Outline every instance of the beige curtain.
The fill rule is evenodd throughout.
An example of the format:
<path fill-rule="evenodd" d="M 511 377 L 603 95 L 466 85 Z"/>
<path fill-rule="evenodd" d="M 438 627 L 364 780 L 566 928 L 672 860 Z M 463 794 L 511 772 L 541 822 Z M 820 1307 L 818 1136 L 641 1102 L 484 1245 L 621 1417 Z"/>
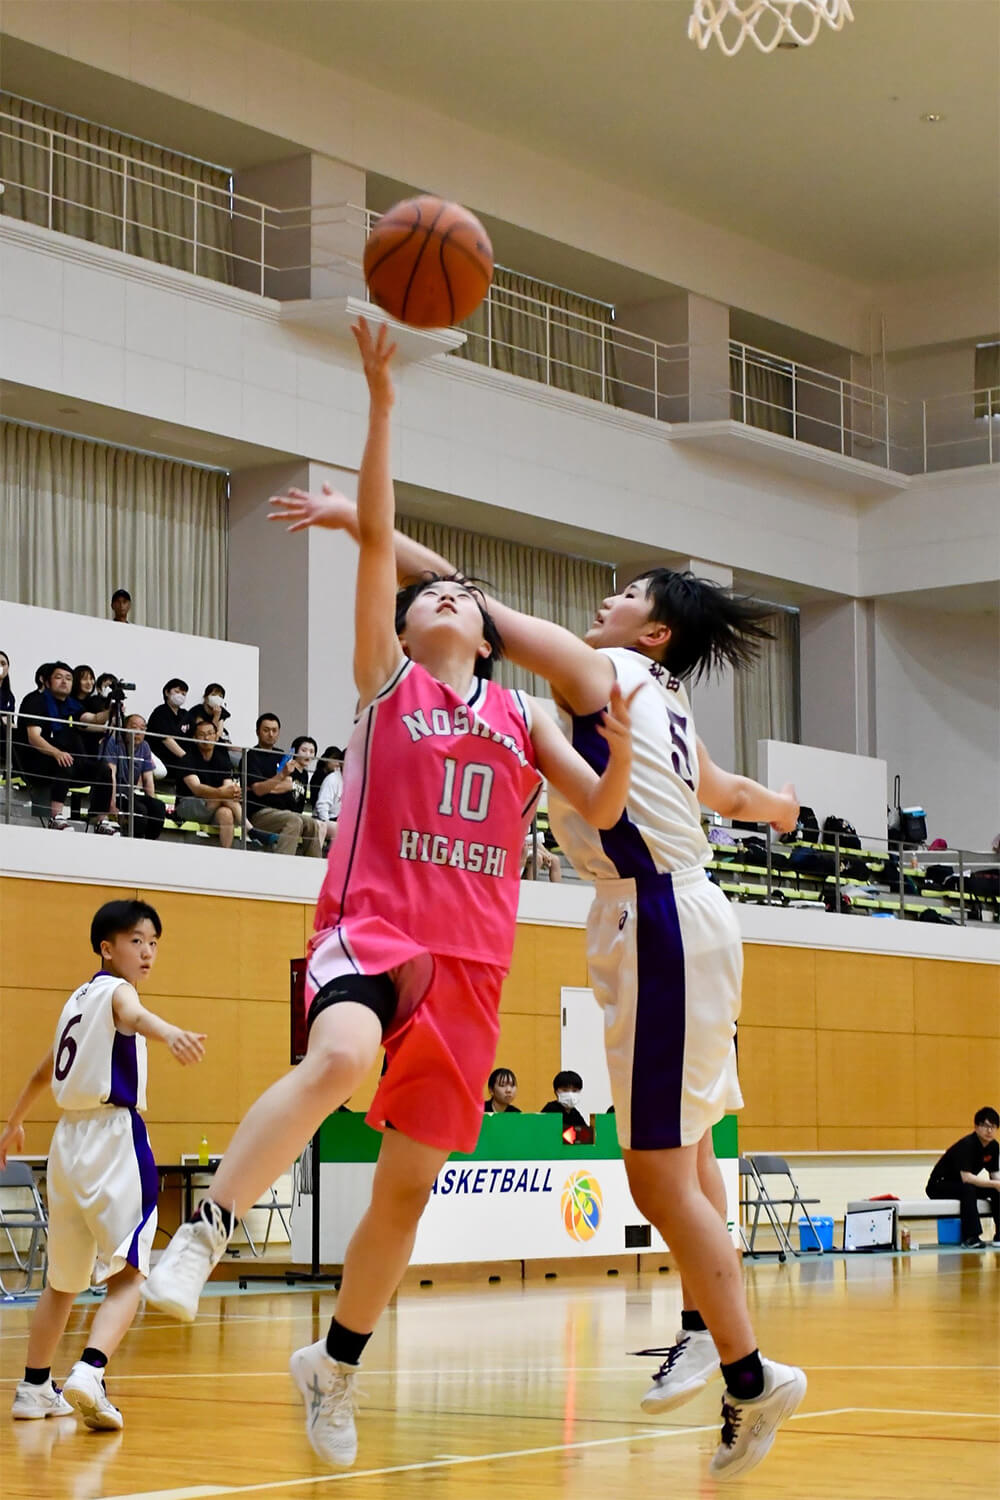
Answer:
<path fill-rule="evenodd" d="M 0 598 L 106 618 L 113 589 L 124 586 L 132 594 L 134 623 L 212 637 L 226 637 L 228 565 L 227 482 L 226 474 L 15 423 L 0 422 Z"/>
<path fill-rule="evenodd" d="M 400 517 L 397 524 L 407 535 L 450 560 L 460 572 L 483 581 L 490 591 L 511 607 L 555 621 L 580 635 L 588 628 L 600 602 L 613 586 L 613 569 L 607 565 L 423 520 Z M 496 674 L 499 682 L 544 696 L 552 696 L 546 681 L 504 661 Z"/>
<path fill-rule="evenodd" d="M 497 369 L 595 399 L 617 404 L 617 368 L 613 334 L 613 309 L 607 305 L 499 267 L 495 270 L 491 297 L 462 325 L 470 336 L 458 355 Z"/>
<path fill-rule="evenodd" d="M 737 355 L 730 356 L 731 418 L 761 429 L 789 436 L 793 436 L 793 384 L 790 371 L 763 361 L 760 355 L 748 351 L 746 363 Z M 744 393 L 746 397 L 744 414 Z"/>
<path fill-rule="evenodd" d="M 230 176 L 229 172 L 0 91 L 0 178 L 5 184 L 2 213 L 222 282 L 233 281 Z"/>
<path fill-rule="evenodd" d="M 775 638 L 765 642 L 754 667 L 735 672 L 736 772 L 757 778 L 757 743 L 761 738 L 797 743 L 800 739 L 800 679 L 799 616 L 797 611 L 777 610 L 764 622 Z"/>
<path fill-rule="evenodd" d="M 974 385 L 976 392 L 974 414 L 976 418 L 989 417 L 1000 415 L 1000 343 L 994 343 L 976 347 L 975 352 L 975 362 Z"/>

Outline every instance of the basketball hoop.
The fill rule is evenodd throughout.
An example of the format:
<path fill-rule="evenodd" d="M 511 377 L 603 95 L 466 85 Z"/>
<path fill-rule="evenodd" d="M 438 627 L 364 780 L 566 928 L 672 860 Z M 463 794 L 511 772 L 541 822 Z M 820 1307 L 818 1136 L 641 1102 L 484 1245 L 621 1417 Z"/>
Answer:
<path fill-rule="evenodd" d="M 714 38 L 726 56 L 735 56 L 748 36 L 761 53 L 769 53 L 780 47 L 808 46 L 816 40 L 822 22 L 837 32 L 854 17 L 848 0 L 696 0 L 688 25 L 688 36 L 704 51 Z"/>

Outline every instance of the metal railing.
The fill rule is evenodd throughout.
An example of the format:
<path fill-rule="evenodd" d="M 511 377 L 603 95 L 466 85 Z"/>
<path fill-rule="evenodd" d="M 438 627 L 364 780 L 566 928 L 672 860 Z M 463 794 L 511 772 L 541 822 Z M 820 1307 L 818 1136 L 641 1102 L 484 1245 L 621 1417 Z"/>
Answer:
<path fill-rule="evenodd" d="M 1000 390 L 969 391 L 912 402 L 738 341 L 729 342 L 730 380 L 708 392 L 694 390 L 691 373 L 694 345 L 669 344 L 620 326 L 613 316 L 593 317 L 494 282 L 480 310 L 463 327 L 468 343 L 456 356 L 665 422 L 684 423 L 710 415 L 787 435 L 795 441 L 909 475 L 1000 462 Z M 258 199 L 78 138 L 0 110 L 0 146 L 9 158 L 0 211 L 284 302 L 353 293 L 366 295 L 361 260 L 364 240 L 380 214 L 347 201 L 280 209 Z"/>
<path fill-rule="evenodd" d="M 909 920 L 942 921 L 964 926 L 970 923 L 992 923 L 1000 933 L 1000 854 L 959 849 L 926 850 L 884 834 L 876 836 L 820 835 L 824 842 L 799 841 L 775 844 L 765 823 L 756 832 L 729 830 L 732 843 L 717 843 L 710 829 L 713 856 L 709 874 L 729 897 L 743 902 Z"/>

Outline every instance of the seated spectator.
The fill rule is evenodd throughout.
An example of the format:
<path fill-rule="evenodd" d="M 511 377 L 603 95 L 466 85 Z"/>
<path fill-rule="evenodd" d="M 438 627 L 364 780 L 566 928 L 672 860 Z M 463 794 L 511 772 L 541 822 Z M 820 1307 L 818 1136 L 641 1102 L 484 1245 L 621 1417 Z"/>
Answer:
<path fill-rule="evenodd" d="M 82 706 L 95 692 L 97 679 L 93 668 L 86 664 L 80 664 L 74 669 L 71 696 Z"/>
<path fill-rule="evenodd" d="M 228 752 L 218 743 L 216 726 L 211 721 L 203 719 L 194 725 L 194 741 L 177 773 L 183 790 L 177 801 L 175 812 L 176 822 L 216 823 L 221 848 L 232 848 L 235 827 L 241 824 L 240 787 L 233 778 Z"/>
<path fill-rule="evenodd" d="M 497 1068 L 489 1075 L 487 1086 L 490 1097 L 484 1103 L 484 1113 L 522 1113 L 513 1103 L 517 1093 L 517 1080 L 513 1071 L 506 1068 Z"/>
<path fill-rule="evenodd" d="M 155 708 L 149 716 L 147 727 L 147 740 L 154 755 L 159 757 L 166 768 L 168 777 L 180 793 L 180 772 L 188 750 L 193 747 L 181 742 L 191 735 L 191 711 L 185 708 L 189 686 L 182 679 L 174 678 L 165 683 L 162 690 L 163 702 Z"/>
<path fill-rule="evenodd" d="M 47 671 L 41 691 L 28 694 L 20 705 L 22 741 L 21 755 L 24 774 L 30 779 L 43 780 L 50 788 L 50 827 L 64 831 L 70 824 L 64 809 L 69 786 L 90 788 L 89 815 L 98 815 L 97 833 L 118 834 L 117 824 L 109 817 L 112 791 L 111 767 L 90 752 L 77 722 L 82 709 L 71 695 L 73 672 L 66 662 L 45 663 Z"/>
<path fill-rule="evenodd" d="M 114 675 L 105 673 L 94 680 L 91 668 L 83 666 L 74 673 L 74 691 L 72 695 L 81 705 L 80 722 L 89 734 L 96 737 L 96 753 L 101 753 L 112 716 L 112 690 L 118 680 Z M 76 691 L 77 675 L 80 674 L 80 686 L 85 688 L 88 672 L 92 680 L 90 690 L 82 696 Z M 111 803 L 114 807 L 114 796 Z"/>
<path fill-rule="evenodd" d="M 165 804 L 155 795 L 154 776 L 154 758 L 145 739 L 146 721 L 141 714 L 130 714 L 124 721 L 123 729 L 136 731 L 133 737 L 134 753 L 130 751 L 129 736 L 114 730 L 108 736 L 101 756 L 115 768 L 120 828 L 128 830 L 130 762 L 136 789 L 133 795 L 132 804 L 135 838 L 157 840 L 162 832 L 166 811 Z"/>
<path fill-rule="evenodd" d="M 212 682 L 206 685 L 201 703 L 195 706 L 191 713 L 192 732 L 195 725 L 199 722 L 205 721 L 213 723 L 217 731 L 217 739 L 220 744 L 227 745 L 231 742 L 229 733 L 225 726 L 231 715 L 225 706 L 225 688 L 220 684 Z"/>
<path fill-rule="evenodd" d="M 332 745 L 327 747 L 319 761 L 312 777 L 311 792 L 317 818 L 326 823 L 332 835 L 335 835 L 341 809 L 343 792 L 343 775 L 342 770 L 344 751 L 339 747 Z"/>
<path fill-rule="evenodd" d="M 974 1115 L 974 1131 L 953 1144 L 935 1164 L 927 1184 L 927 1196 L 932 1199 L 955 1199 L 959 1200 L 962 1243 L 967 1248 L 985 1248 L 985 1243 L 981 1238 L 982 1225 L 977 1205 L 979 1198 L 990 1202 L 993 1225 L 993 1246 L 1000 1246 L 1000 1148 L 996 1134 L 1000 1126 L 1000 1115 L 993 1107 L 983 1107 Z M 978 1174 L 988 1172 L 989 1182 Z"/>
<path fill-rule="evenodd" d="M 550 882 L 559 882 L 562 878 L 562 867 L 558 856 L 545 846 L 540 833 L 535 838 L 529 828 L 522 850 L 522 862 L 521 879 L 539 880 L 542 873 L 546 873 Z"/>
<path fill-rule="evenodd" d="M 564 1135 L 571 1126 L 574 1131 L 573 1140 L 592 1139 L 590 1126 L 577 1108 L 583 1086 L 583 1079 L 577 1072 L 570 1070 L 562 1070 L 553 1078 L 553 1089 L 555 1098 L 542 1107 L 541 1113 L 562 1113 Z"/>
<path fill-rule="evenodd" d="M 277 852 L 294 856 L 302 840 L 302 853 L 308 857 L 321 857 L 326 828 L 304 811 L 308 792 L 308 767 L 315 753 L 315 742 L 305 737 L 296 740 L 290 753 L 283 752 L 277 746 L 281 725 L 276 713 L 263 713 L 257 719 L 257 745 L 247 753 L 248 814 L 251 825 L 261 831 L 278 835 Z"/>
<path fill-rule="evenodd" d="M 131 623 L 129 617 L 132 601 L 130 593 L 124 589 L 116 589 L 111 598 L 111 619 L 118 623 Z"/>
<path fill-rule="evenodd" d="M 34 678 L 36 691 L 44 691 L 46 681 L 55 663 L 47 662 L 39 666 L 36 670 Z"/>
<path fill-rule="evenodd" d="M 0 713 L 12 713 L 16 706 L 16 702 L 10 680 L 10 669 L 9 658 L 6 652 L 0 650 Z"/>

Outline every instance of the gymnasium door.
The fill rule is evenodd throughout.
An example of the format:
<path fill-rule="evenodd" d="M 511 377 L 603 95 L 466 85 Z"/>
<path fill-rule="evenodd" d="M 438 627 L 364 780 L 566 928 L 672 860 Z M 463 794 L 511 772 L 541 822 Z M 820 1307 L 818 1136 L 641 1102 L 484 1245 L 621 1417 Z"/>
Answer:
<path fill-rule="evenodd" d="M 580 1110 L 586 1119 L 590 1114 L 606 1112 L 611 1104 L 611 1093 L 603 1040 L 603 1014 L 596 1003 L 591 988 L 562 987 L 561 992 L 561 1068 L 575 1070 L 584 1078 Z"/>

